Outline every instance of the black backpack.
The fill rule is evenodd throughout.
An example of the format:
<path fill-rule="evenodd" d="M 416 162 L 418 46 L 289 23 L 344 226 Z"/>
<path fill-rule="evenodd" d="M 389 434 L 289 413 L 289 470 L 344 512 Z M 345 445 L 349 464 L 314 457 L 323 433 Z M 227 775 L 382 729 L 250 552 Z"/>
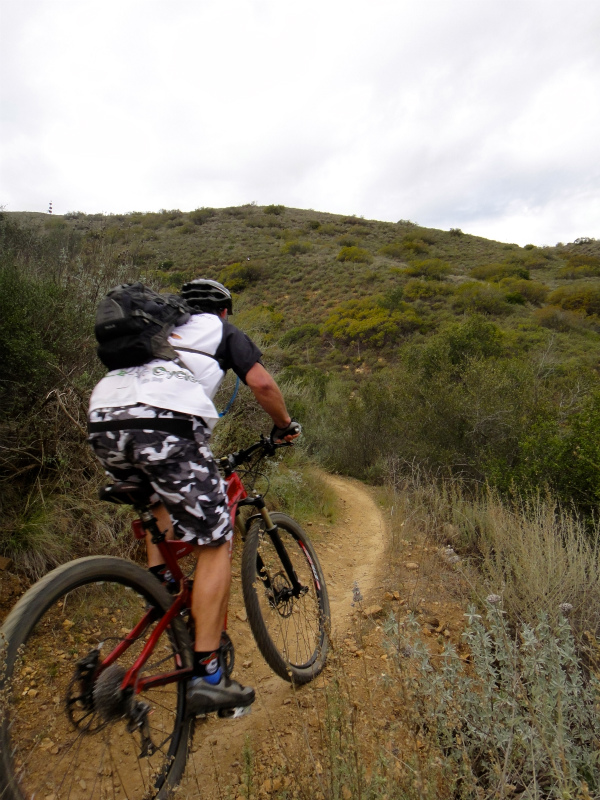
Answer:
<path fill-rule="evenodd" d="M 99 344 L 97 354 L 105 366 L 110 370 L 142 365 L 154 359 L 179 361 L 177 353 L 167 340 L 174 328 L 187 322 L 191 315 L 186 302 L 176 295 L 157 293 L 138 282 L 132 284 L 124 284 L 111 289 L 98 306 L 96 317 L 95 334 Z"/>

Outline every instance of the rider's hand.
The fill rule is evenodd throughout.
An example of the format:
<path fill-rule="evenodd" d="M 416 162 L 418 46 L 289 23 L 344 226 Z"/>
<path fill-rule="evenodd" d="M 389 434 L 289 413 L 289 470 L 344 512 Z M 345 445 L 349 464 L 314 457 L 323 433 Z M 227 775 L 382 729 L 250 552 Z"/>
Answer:
<path fill-rule="evenodd" d="M 276 443 L 291 442 L 299 436 L 301 432 L 301 427 L 300 423 L 292 419 L 289 424 L 289 425 L 284 428 L 280 428 L 274 425 L 270 435 L 271 442 Z"/>

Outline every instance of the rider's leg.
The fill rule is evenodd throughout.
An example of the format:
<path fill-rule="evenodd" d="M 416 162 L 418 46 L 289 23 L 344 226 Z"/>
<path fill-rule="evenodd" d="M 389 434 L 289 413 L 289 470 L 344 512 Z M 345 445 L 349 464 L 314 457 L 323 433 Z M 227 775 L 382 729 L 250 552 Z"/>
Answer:
<path fill-rule="evenodd" d="M 229 543 L 225 542 L 218 547 L 204 546 L 199 547 L 192 596 L 191 609 L 195 624 L 195 651 L 216 651 L 219 647 L 228 604 L 231 576 Z"/>
<path fill-rule="evenodd" d="M 255 698 L 255 691 L 250 687 L 245 687 L 227 677 L 220 662 L 219 647 L 228 603 L 230 582 L 230 543 L 226 542 L 218 546 L 200 546 L 192 594 L 192 612 L 195 624 L 194 677 L 190 682 L 187 693 L 188 710 L 192 713 L 204 713 L 250 707 Z"/>

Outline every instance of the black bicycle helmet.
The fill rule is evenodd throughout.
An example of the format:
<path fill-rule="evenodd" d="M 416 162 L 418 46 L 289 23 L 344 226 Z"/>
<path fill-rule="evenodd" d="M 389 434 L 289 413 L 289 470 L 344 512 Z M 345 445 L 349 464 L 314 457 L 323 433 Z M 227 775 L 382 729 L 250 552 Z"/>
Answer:
<path fill-rule="evenodd" d="M 213 280 L 200 278 L 187 283 L 182 288 L 180 294 L 190 307 L 195 310 L 216 313 L 223 309 L 227 309 L 228 313 L 232 315 L 232 300 L 231 293 L 220 283 Z"/>

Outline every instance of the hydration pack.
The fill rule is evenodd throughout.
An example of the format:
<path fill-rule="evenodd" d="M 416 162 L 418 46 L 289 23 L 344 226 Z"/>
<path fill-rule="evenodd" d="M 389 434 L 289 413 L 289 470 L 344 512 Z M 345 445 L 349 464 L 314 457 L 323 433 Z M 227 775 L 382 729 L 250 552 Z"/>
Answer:
<path fill-rule="evenodd" d="M 131 284 L 124 284 L 111 289 L 97 307 L 95 334 L 98 343 L 97 354 L 105 366 L 110 370 L 142 365 L 154 359 L 179 361 L 177 353 L 167 340 L 173 329 L 189 320 L 190 312 L 185 302 L 176 295 L 158 293 L 138 282 Z"/>

